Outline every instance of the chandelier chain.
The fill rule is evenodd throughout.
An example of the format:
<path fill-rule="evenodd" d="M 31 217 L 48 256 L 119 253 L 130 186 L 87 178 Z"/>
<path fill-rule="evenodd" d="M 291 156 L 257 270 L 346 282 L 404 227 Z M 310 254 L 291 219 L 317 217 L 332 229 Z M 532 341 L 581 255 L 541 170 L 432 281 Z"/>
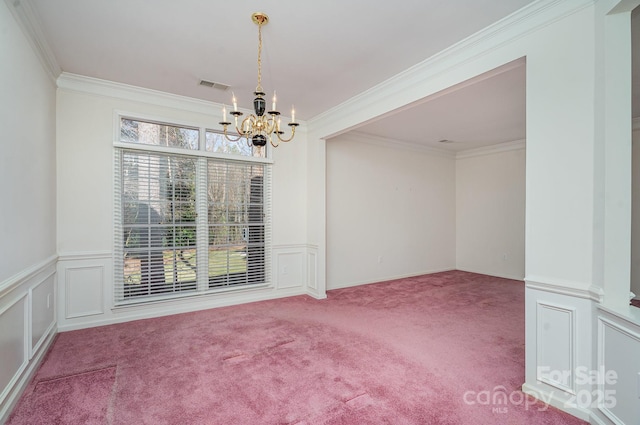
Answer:
<path fill-rule="evenodd" d="M 256 92 L 261 92 L 263 91 L 261 83 L 261 69 L 262 63 L 261 59 L 262 45 L 262 37 L 261 33 L 262 23 L 258 24 L 259 31 L 258 32 L 258 61 L 257 59 L 258 67 L 258 84 L 256 88 Z"/>

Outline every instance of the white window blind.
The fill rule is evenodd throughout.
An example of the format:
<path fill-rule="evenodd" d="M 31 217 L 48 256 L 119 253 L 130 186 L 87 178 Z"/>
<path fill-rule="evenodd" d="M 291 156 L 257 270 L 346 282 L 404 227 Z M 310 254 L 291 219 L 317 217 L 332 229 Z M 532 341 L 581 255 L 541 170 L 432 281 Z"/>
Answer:
<path fill-rule="evenodd" d="M 210 287 L 216 287 L 265 281 L 265 236 L 266 220 L 264 199 L 265 191 L 264 178 L 266 165 L 209 159 L 207 165 L 208 182 L 207 191 L 208 211 L 209 267 Z"/>
<path fill-rule="evenodd" d="M 147 146 L 144 150 L 119 146 L 115 150 L 115 201 L 114 228 L 115 304 L 120 305 L 218 291 L 222 288 L 249 286 L 268 283 L 269 270 L 270 222 L 269 163 L 208 157 L 193 149 L 204 130 L 168 126 L 163 130 L 145 131 L 144 145 L 156 145 L 149 133 L 165 136 L 156 146 L 184 147 L 185 154 L 155 151 Z M 121 123 L 121 142 L 139 144 L 141 129 L 162 124 L 146 123 L 124 118 Z"/>

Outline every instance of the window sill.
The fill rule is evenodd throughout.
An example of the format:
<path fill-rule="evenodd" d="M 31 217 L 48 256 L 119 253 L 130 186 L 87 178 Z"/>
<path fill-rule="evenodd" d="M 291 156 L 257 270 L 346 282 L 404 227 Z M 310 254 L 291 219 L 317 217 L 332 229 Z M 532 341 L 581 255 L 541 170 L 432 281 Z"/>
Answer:
<path fill-rule="evenodd" d="M 231 287 L 217 288 L 202 292 L 194 292 L 182 294 L 178 294 L 170 297 L 166 296 L 162 296 L 155 298 L 146 298 L 143 300 L 134 300 L 128 301 L 114 305 L 111 309 L 114 313 L 135 310 L 145 307 L 185 302 L 221 294 L 227 294 L 248 293 L 259 290 L 274 289 L 273 285 L 269 283 L 262 284 L 240 285 Z"/>

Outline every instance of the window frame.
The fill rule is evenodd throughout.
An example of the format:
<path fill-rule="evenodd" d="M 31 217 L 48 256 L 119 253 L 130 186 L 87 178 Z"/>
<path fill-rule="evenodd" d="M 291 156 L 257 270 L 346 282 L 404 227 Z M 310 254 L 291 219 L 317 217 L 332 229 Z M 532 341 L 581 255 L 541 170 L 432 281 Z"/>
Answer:
<path fill-rule="evenodd" d="M 113 171 L 114 215 L 113 219 L 114 273 L 113 304 L 114 308 L 147 304 L 155 302 L 234 291 L 242 291 L 273 287 L 272 274 L 271 232 L 272 226 L 272 166 L 274 162 L 271 158 L 271 149 L 265 148 L 265 157 L 238 155 L 230 153 L 219 153 L 206 151 L 206 132 L 223 133 L 206 125 L 148 116 L 142 114 L 114 111 L 114 132 L 112 151 L 114 160 Z M 198 234 L 196 255 L 199 262 L 205 259 L 208 263 L 209 229 L 211 225 L 208 221 L 206 192 L 208 183 L 206 175 L 209 159 L 219 160 L 248 165 L 262 165 L 264 170 L 263 180 L 264 246 L 263 260 L 264 272 L 264 282 L 216 287 L 211 287 L 208 273 L 203 277 L 200 266 L 196 279 L 196 290 L 192 291 L 124 297 L 124 256 L 119 254 L 124 252 L 122 202 L 123 188 L 122 156 L 124 152 L 156 153 L 162 155 L 173 155 L 194 158 L 196 165 L 196 207 L 197 213 L 196 226 Z M 198 134 L 198 149 L 194 149 L 153 145 L 120 141 L 121 126 L 124 119 L 197 130 Z M 205 176 L 202 181 L 203 168 Z M 209 267 L 205 263 L 204 270 Z"/>

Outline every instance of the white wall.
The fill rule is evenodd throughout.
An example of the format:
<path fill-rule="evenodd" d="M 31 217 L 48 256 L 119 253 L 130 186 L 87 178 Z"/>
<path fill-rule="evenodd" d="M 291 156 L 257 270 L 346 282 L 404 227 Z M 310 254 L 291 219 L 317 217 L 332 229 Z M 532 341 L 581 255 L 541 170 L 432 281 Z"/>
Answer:
<path fill-rule="evenodd" d="M 455 161 L 453 156 L 408 150 L 403 147 L 373 143 L 364 136 L 346 135 L 327 141 L 327 288 L 331 289 L 455 268 Z"/>
<path fill-rule="evenodd" d="M 4 138 L 0 144 L 0 197 L 2 205 L 0 212 L 0 423 L 3 423 L 25 384 L 31 375 L 55 333 L 55 263 L 56 259 L 55 202 L 55 86 L 53 80 L 44 68 L 5 2 L 0 2 L 0 124 Z"/>
<path fill-rule="evenodd" d="M 584 124 L 596 120 L 596 103 L 602 99 L 596 96 L 594 5 L 587 0 L 573 0 L 546 4 L 534 4 L 515 17 L 487 30 L 440 55 L 433 57 L 309 122 L 310 143 L 356 128 L 360 124 L 384 115 L 515 60 L 526 57 L 527 76 L 526 87 L 527 91 L 526 244 L 526 271 L 530 280 L 550 286 L 564 287 L 568 284 L 586 291 L 593 285 L 600 287 L 603 283 L 593 281 L 594 243 L 594 188 L 596 135 L 593 126 Z M 323 173 L 325 168 L 319 165 L 316 172 Z M 318 199 L 314 205 L 322 206 L 322 201 Z"/>
<path fill-rule="evenodd" d="M 597 387 L 577 378 L 577 367 L 593 371 L 597 366 L 596 353 L 604 349 L 596 328 L 597 305 L 607 304 L 624 320 L 640 323 L 640 316 L 629 311 L 628 303 L 629 279 L 630 216 L 630 134 L 630 76 L 623 75 L 630 69 L 630 37 L 625 37 L 625 21 L 636 0 L 568 0 L 560 2 L 535 2 L 510 17 L 367 91 L 309 122 L 310 142 L 322 147 L 322 140 L 356 128 L 361 124 L 395 112 L 436 93 L 522 57 L 526 57 L 527 75 L 526 225 L 525 230 L 526 268 L 526 365 L 524 390 L 582 418 L 594 419 L 600 409 L 591 405 L 570 405 L 571 396 L 591 394 Z M 626 358 L 616 362 L 619 375 L 637 376 L 637 360 Z M 329 232 L 326 243 L 322 240 L 324 220 L 317 223 L 320 250 L 330 255 Z M 569 372 L 567 382 L 556 382 L 542 370 Z M 315 182 L 323 179 L 324 165 L 311 168 L 319 175 L 310 176 Z M 319 209 L 324 206 L 324 193 L 309 203 Z M 627 416 L 636 407 L 624 407 L 619 417 Z M 613 7 L 623 14 L 610 13 Z M 559 339 L 568 343 L 556 344 Z"/>
<path fill-rule="evenodd" d="M 58 179 L 58 273 L 60 277 L 59 328 L 64 330 L 116 322 L 283 296 L 306 293 L 309 267 L 308 261 L 316 251 L 307 245 L 306 224 L 306 160 L 306 140 L 304 126 L 299 127 L 295 140 L 273 150 L 273 251 L 273 288 L 230 291 L 226 293 L 136 307 L 113 309 L 113 164 L 113 145 L 118 113 L 172 123 L 218 128 L 221 108 L 210 103 L 73 75 L 63 74 L 58 80 L 57 115 Z"/>
<path fill-rule="evenodd" d="M 310 148 L 297 146 L 283 155 L 301 158 L 292 171 L 276 170 L 277 179 L 292 195 L 274 194 L 278 240 L 275 257 L 298 264 L 302 282 L 307 277 L 309 258 L 317 258 L 317 295 L 323 296 L 325 265 L 329 273 L 335 261 L 324 256 L 336 242 L 324 229 L 331 218 L 324 208 L 329 201 L 329 168 L 325 166 L 324 139 L 521 57 L 527 57 L 526 284 L 526 392 L 553 397 L 553 404 L 587 418 L 596 409 L 589 406 L 571 407 L 562 404 L 576 394 L 596 388 L 576 381 L 575 367 L 597 368 L 597 353 L 620 353 L 612 364 L 621 376 L 637 376 L 636 363 L 629 355 L 638 347 L 638 316 L 627 317 L 630 350 L 615 342 L 619 335 L 594 324 L 606 315 L 623 316 L 619 309 L 597 313 L 594 306 L 607 298 L 624 298 L 628 292 L 628 279 L 605 279 L 604 269 L 617 271 L 615 260 L 630 249 L 616 232 L 629 234 L 629 220 L 616 220 L 616 207 L 624 217 L 629 197 L 622 193 L 629 182 L 629 166 L 615 160 L 627 152 L 616 144 L 628 144 L 618 131 L 629 129 L 607 113 L 631 118 L 625 111 L 629 103 L 615 91 L 626 82 L 613 71 L 627 69 L 616 57 L 624 43 L 610 27 L 622 28 L 617 19 L 607 14 L 609 6 L 634 2 L 571 0 L 560 2 L 535 2 L 515 19 L 506 20 L 442 54 L 333 109 L 310 124 Z M 11 388 L 24 377 L 34 353 L 46 345 L 41 337 L 35 345 L 29 335 L 48 335 L 42 324 L 24 314 L 33 306 L 47 306 L 53 276 L 46 259 L 55 253 L 52 221 L 55 216 L 53 156 L 53 96 L 38 61 L 2 3 L 0 7 L 1 42 L 0 71 L 3 85 L 0 114 L 3 132 L 22 143 L 3 143 L 0 168 L 5 181 L 0 195 L 12 205 L 22 206 L 19 212 L 1 208 L 0 313 L 4 318 L 0 332 L 3 353 L 11 353 L 10 361 L 1 363 L 0 380 Z M 209 306 L 173 304 L 166 311 L 111 310 L 110 188 L 111 151 L 114 108 L 165 116 L 169 119 L 204 120 L 213 115 L 178 106 L 168 106 L 163 97 L 139 93 L 116 100 L 110 88 L 95 96 L 76 86 L 61 97 L 58 107 L 58 148 L 58 233 L 60 253 L 60 316 L 68 328 Z M 558 382 L 539 372 L 541 367 L 571 372 L 569 382 Z M 634 398 L 614 414 L 631 418 L 638 400 Z M 398 177 L 400 196 L 414 185 Z M 387 200 L 393 200 L 393 187 L 381 182 Z M 599 340 L 613 335 L 611 346 Z M 365 260 L 380 254 L 371 249 Z M 303 291 L 304 283 L 288 292 Z M 48 154 L 30 157 L 28 151 Z M 92 290 L 82 292 L 86 281 Z M 558 338 L 569 343 L 556 345 Z"/>
<path fill-rule="evenodd" d="M 525 241 L 525 153 L 524 141 L 516 144 L 511 143 L 508 150 L 502 151 L 496 148 L 477 151 L 459 155 L 456 164 L 456 269 L 520 280 L 524 279 Z"/>
<path fill-rule="evenodd" d="M 631 290 L 640 300 L 640 129 L 633 131 L 632 152 L 632 218 L 631 249 Z"/>
<path fill-rule="evenodd" d="M 525 190 L 525 151 L 524 140 L 487 148 L 458 153 L 457 157 L 446 152 L 412 150 L 393 142 L 384 143 L 357 133 L 351 133 L 327 140 L 327 289 L 331 289 L 445 270 L 456 269 L 522 280 L 524 276 Z"/>
<path fill-rule="evenodd" d="M 0 121 L 4 139 L 0 145 L 0 168 L 4 182 L 0 187 L 0 196 L 3 206 L 0 210 L 0 282 L 55 254 L 55 193 L 55 85 L 41 64 L 6 5 L 2 3 L 0 7 L 2 31 L 0 58 L 0 68 L 2 101 L 0 105 Z"/>

